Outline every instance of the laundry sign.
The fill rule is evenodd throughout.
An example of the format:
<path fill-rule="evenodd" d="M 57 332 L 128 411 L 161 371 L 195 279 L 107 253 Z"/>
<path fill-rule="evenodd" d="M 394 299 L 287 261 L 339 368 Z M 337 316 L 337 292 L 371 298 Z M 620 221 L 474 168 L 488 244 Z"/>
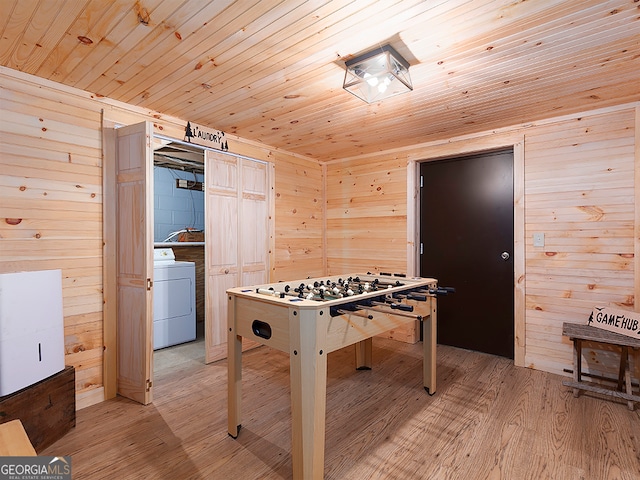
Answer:
<path fill-rule="evenodd" d="M 224 151 L 228 151 L 228 144 L 224 132 L 212 129 L 189 122 L 186 124 L 184 141 L 202 146 L 218 149 Z"/>
<path fill-rule="evenodd" d="M 594 307 L 594 308 L 586 324 L 599 328 L 631 337 L 640 338 L 640 313 L 624 310 L 616 309 L 608 307 Z"/>

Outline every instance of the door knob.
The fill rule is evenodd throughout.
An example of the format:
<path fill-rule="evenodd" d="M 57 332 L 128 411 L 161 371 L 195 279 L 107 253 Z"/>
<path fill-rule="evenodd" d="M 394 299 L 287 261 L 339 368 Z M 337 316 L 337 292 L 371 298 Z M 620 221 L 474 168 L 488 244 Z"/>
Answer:
<path fill-rule="evenodd" d="M 504 251 L 501 255 L 501 258 L 505 261 L 506 261 L 510 258 L 510 254 L 508 252 Z"/>

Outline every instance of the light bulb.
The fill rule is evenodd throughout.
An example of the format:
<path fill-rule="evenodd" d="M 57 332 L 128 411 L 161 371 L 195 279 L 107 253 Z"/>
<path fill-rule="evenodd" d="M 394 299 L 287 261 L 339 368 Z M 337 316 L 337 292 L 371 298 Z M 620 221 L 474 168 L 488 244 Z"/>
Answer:
<path fill-rule="evenodd" d="M 375 77 L 368 73 L 365 73 L 364 78 L 370 86 L 374 87 L 374 86 L 378 85 L 379 81 L 377 77 Z"/>

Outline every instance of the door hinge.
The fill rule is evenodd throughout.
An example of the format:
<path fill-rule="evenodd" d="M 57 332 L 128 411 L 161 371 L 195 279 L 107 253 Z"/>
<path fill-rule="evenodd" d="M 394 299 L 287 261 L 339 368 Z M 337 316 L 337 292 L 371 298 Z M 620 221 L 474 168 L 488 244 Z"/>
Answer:
<path fill-rule="evenodd" d="M 146 391 L 149 392 L 153 385 L 153 382 L 148 379 L 146 381 Z"/>
<path fill-rule="evenodd" d="M 147 291 L 150 291 L 153 285 L 153 281 L 149 278 L 147 278 Z"/>
<path fill-rule="evenodd" d="M 421 175 L 420 178 L 420 188 L 423 188 L 423 175 Z"/>
<path fill-rule="evenodd" d="M 424 254 L 423 253 L 423 244 L 421 241 L 420 246 L 420 255 Z"/>

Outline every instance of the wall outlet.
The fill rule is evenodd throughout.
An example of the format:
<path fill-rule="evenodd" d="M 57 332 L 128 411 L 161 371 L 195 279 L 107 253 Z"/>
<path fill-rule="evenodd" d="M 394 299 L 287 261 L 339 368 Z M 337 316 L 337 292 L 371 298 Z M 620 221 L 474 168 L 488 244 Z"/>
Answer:
<path fill-rule="evenodd" d="M 545 243 L 544 233 L 533 233 L 533 246 L 536 247 L 544 247 Z"/>

